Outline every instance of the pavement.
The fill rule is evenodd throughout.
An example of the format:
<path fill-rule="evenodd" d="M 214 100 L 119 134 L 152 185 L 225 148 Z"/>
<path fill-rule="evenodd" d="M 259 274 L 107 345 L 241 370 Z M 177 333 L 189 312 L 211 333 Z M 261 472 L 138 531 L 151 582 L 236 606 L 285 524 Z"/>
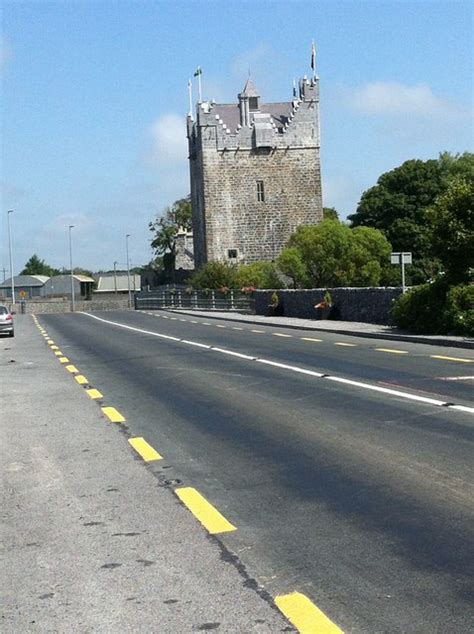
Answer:
<path fill-rule="evenodd" d="M 166 309 L 166 311 L 224 320 L 249 323 L 249 324 L 275 326 L 296 329 L 314 331 L 323 331 L 360 337 L 427 344 L 431 345 L 455 347 L 470 349 L 474 349 L 474 338 L 443 335 L 413 335 L 397 329 L 391 326 L 358 322 L 323 320 L 315 320 L 290 317 L 273 317 L 251 314 L 239 313 L 232 311 L 210 311 L 175 309 Z"/>
<path fill-rule="evenodd" d="M 167 461 L 144 462 L 129 444 L 128 424 L 113 425 L 58 359 L 28 315 L 16 316 L 16 338 L 0 338 L 0 397 L 2 509 L 1 513 L 2 557 L 0 581 L 2 594 L 2 633 L 26 632 L 156 632 L 173 634 L 197 631 L 249 632 L 270 633 L 294 630 L 255 580 L 249 578 L 237 555 L 228 552 L 217 536 L 210 536 L 174 495 L 167 483 Z"/>

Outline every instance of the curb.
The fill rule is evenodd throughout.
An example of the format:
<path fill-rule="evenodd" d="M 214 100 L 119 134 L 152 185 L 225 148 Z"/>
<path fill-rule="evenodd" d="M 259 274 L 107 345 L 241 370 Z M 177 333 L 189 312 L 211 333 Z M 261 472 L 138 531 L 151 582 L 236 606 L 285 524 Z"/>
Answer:
<path fill-rule="evenodd" d="M 300 325 L 288 324 L 272 321 L 265 322 L 246 319 L 239 319 L 237 315 L 231 314 L 227 317 L 215 316 L 209 310 L 208 317 L 216 320 L 227 321 L 232 321 L 254 325 L 270 325 L 290 329 L 332 333 L 365 338 L 398 341 L 457 348 L 474 349 L 474 341 L 455 340 L 451 340 L 441 337 L 427 339 L 425 336 L 421 336 L 405 334 L 374 333 L 334 328 L 326 328 L 322 329 L 315 327 Z M 157 310 L 162 310 L 167 312 L 193 315 L 197 316 L 194 311 L 164 308 Z"/>

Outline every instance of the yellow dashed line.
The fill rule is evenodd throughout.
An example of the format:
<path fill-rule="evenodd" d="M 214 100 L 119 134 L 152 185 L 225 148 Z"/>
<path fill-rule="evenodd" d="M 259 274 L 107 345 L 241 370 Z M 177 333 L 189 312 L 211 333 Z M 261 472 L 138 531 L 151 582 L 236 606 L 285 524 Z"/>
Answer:
<path fill-rule="evenodd" d="M 88 384 L 88 381 L 85 376 L 79 374 L 74 377 L 78 384 L 83 385 Z"/>
<path fill-rule="evenodd" d="M 91 399 L 98 399 L 103 398 L 103 396 L 101 392 L 99 390 L 91 388 L 91 389 L 86 390 L 86 391 L 88 395 Z"/>
<path fill-rule="evenodd" d="M 291 335 L 290 335 L 282 333 L 272 333 L 272 335 L 282 337 L 290 338 L 293 336 Z"/>
<path fill-rule="evenodd" d="M 102 407 L 102 412 L 109 418 L 110 422 L 116 423 L 125 422 L 126 419 L 120 414 L 116 408 L 112 407 Z"/>
<path fill-rule="evenodd" d="M 68 358 L 64 356 L 65 357 L 60 357 L 59 360 L 61 363 L 69 363 L 69 359 Z"/>
<path fill-rule="evenodd" d="M 54 353 L 56 356 L 61 357 L 63 356 L 63 354 L 60 350 L 56 350 Z"/>
<path fill-rule="evenodd" d="M 443 360 L 466 363 L 473 363 L 474 361 L 474 360 L 469 359 L 452 357 L 448 356 L 438 355 L 431 355 L 430 354 L 431 358 L 442 360 Z"/>
<path fill-rule="evenodd" d="M 342 342 L 337 342 L 333 345 L 348 347 L 356 347 L 357 344 Z"/>
<path fill-rule="evenodd" d="M 376 348 L 375 350 L 377 351 L 395 354 L 408 354 L 408 351 L 394 349 L 380 348 Z"/>
<path fill-rule="evenodd" d="M 50 349 L 53 350 L 57 350 L 59 349 L 57 345 L 50 345 Z"/>
<path fill-rule="evenodd" d="M 162 456 L 150 445 L 141 437 L 136 437 L 128 440 L 132 447 L 137 451 L 144 461 L 148 462 L 152 461 L 161 460 Z"/>
<path fill-rule="evenodd" d="M 189 487 L 175 489 L 176 494 L 179 498 L 208 531 L 210 534 L 214 534 L 233 531 L 237 529 L 213 507 L 196 489 Z"/>
<path fill-rule="evenodd" d="M 322 342 L 323 340 L 316 338 L 305 337 L 301 337 L 301 339 L 305 341 L 316 342 Z"/>
<path fill-rule="evenodd" d="M 50 339 L 47 339 L 47 343 L 50 345 L 53 345 L 54 343 L 54 341 Z"/>
<path fill-rule="evenodd" d="M 285 615 L 301 634 L 342 634 L 342 630 L 329 620 L 323 612 L 318 608 L 304 595 L 298 592 L 295 592 L 290 594 L 277 596 L 275 602 L 281 612 Z"/>
<path fill-rule="evenodd" d="M 77 373 L 79 372 L 75 365 L 71 365 L 73 364 L 66 366 L 66 370 L 67 370 L 71 373 Z"/>

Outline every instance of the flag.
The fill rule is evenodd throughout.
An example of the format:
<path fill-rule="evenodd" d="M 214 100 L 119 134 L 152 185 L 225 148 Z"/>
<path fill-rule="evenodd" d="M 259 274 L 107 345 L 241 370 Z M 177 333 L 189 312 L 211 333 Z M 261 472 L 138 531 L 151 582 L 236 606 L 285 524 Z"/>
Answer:
<path fill-rule="evenodd" d="M 313 40 L 312 44 L 311 57 L 311 67 L 313 71 L 315 71 L 316 63 L 316 50 L 315 45 Z"/>
<path fill-rule="evenodd" d="M 202 71 L 201 67 L 198 67 L 195 72 L 194 75 L 194 77 L 198 77 L 198 76 L 202 75 Z"/>

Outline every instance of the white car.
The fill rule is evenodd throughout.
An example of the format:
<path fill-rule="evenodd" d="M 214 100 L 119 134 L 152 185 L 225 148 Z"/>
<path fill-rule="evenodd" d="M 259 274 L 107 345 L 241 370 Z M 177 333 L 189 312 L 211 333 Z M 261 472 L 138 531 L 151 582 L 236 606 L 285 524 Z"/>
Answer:
<path fill-rule="evenodd" d="M 14 330 L 13 317 L 8 308 L 4 305 L 0 304 L 0 334 L 4 333 L 11 337 L 15 336 L 14 335 Z"/>

